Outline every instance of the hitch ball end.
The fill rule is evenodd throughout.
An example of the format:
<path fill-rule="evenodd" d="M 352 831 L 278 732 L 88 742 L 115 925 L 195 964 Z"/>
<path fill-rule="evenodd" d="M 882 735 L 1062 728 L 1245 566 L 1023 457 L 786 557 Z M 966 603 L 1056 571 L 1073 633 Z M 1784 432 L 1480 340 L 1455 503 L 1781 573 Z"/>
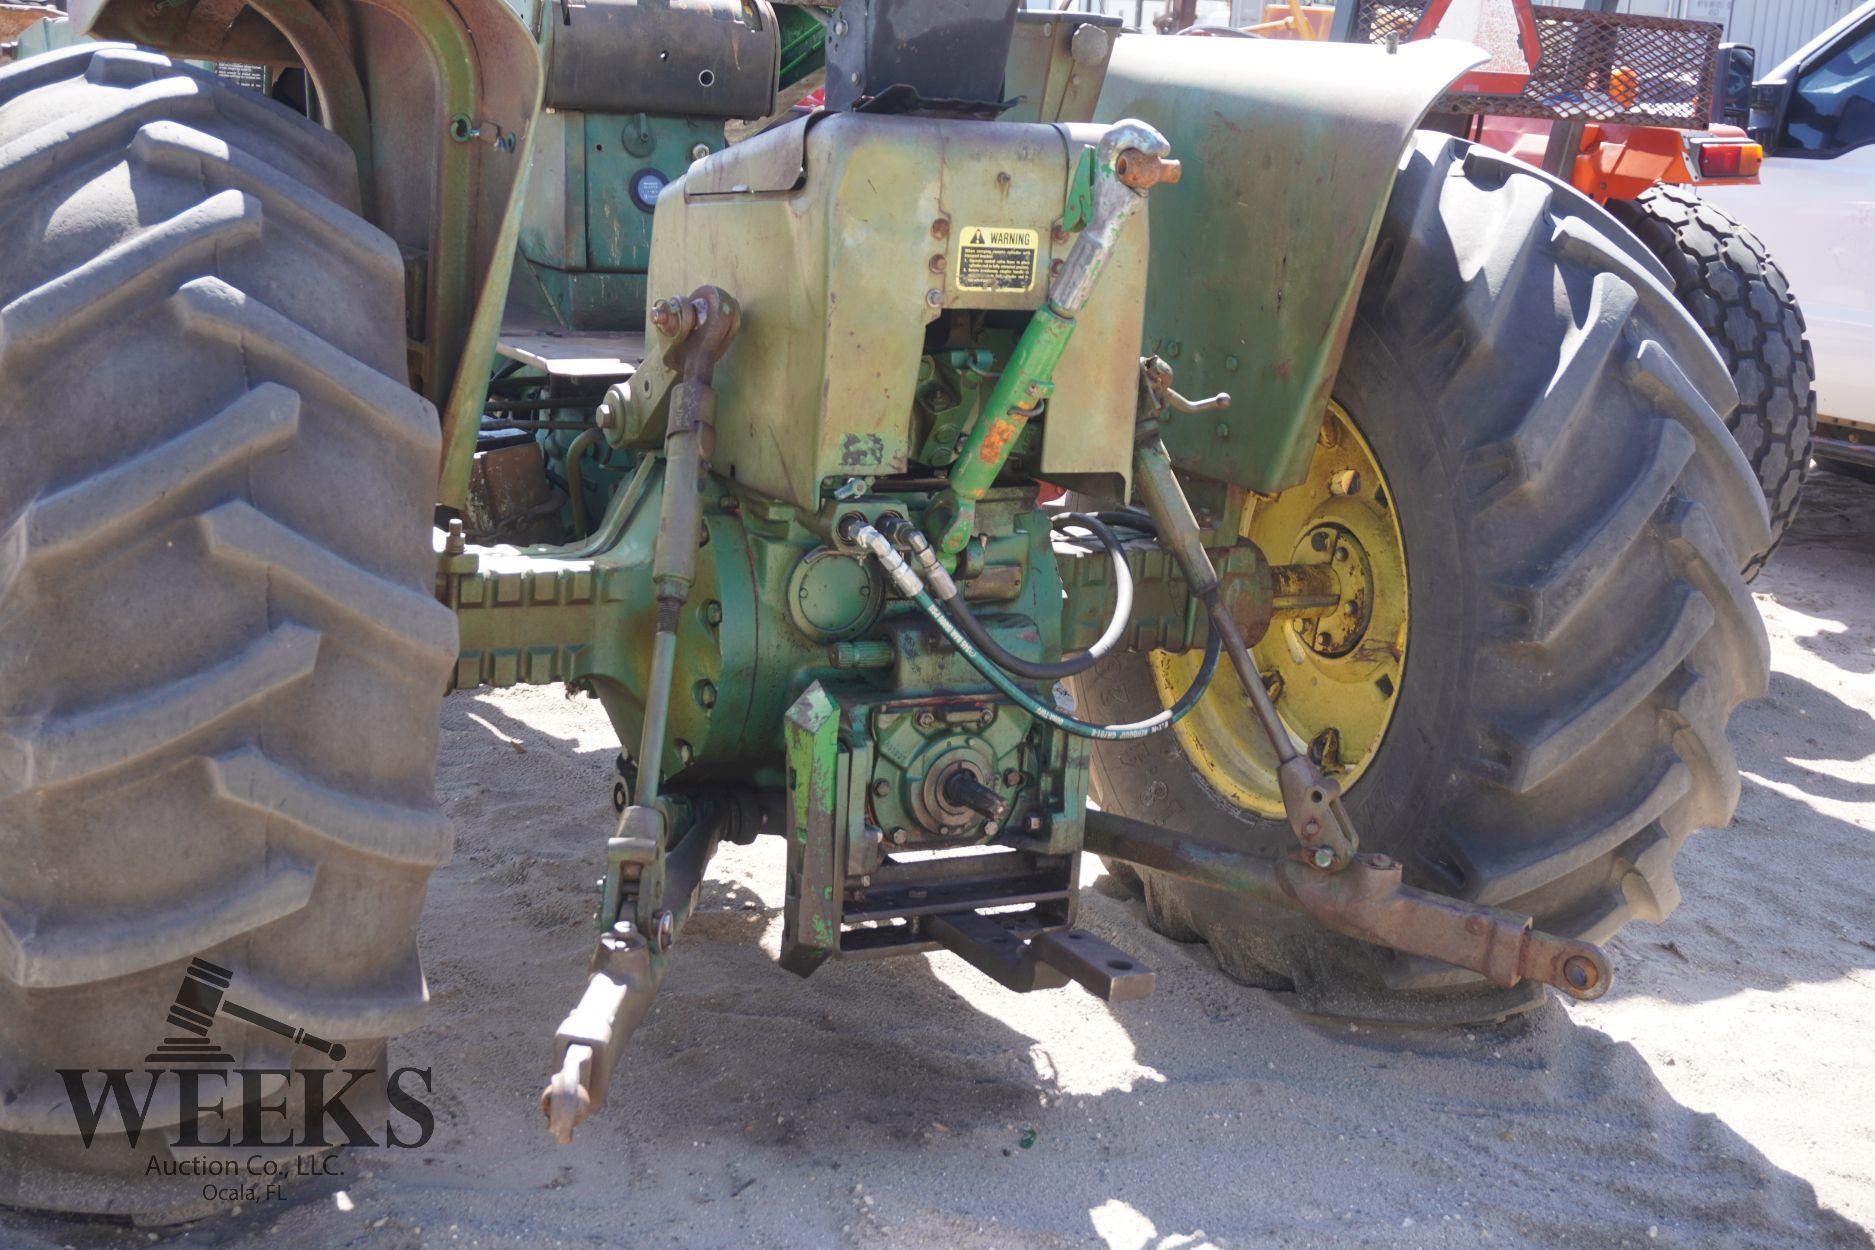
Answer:
<path fill-rule="evenodd" d="M 572 1141 L 574 1128 L 585 1120 L 591 1112 L 592 1100 L 589 1088 L 593 1051 L 590 1046 L 576 1044 L 568 1047 L 561 1067 L 551 1079 L 541 1096 L 541 1107 L 548 1120 L 549 1130 L 560 1145 L 568 1145 Z"/>
<path fill-rule="evenodd" d="M 1604 952 L 1592 943 L 1557 937 L 1533 930 L 1526 945 L 1520 970 L 1524 977 L 1547 984 L 1577 1001 L 1592 1001 L 1605 995 L 1612 982 L 1612 968 Z"/>

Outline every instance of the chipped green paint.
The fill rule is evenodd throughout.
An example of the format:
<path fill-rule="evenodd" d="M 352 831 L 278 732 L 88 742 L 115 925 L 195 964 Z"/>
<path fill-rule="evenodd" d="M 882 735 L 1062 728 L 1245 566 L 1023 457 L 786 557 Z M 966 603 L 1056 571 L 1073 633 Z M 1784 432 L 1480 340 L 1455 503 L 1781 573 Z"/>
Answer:
<path fill-rule="evenodd" d="M 814 683 L 798 698 L 785 715 L 785 734 L 791 810 L 793 815 L 793 838 L 804 846 L 817 813 L 830 813 L 833 804 L 838 708 L 819 681 Z"/>
<path fill-rule="evenodd" d="M 850 766 L 850 757 L 841 751 L 839 739 L 840 707 L 817 680 L 796 699 L 783 718 L 791 823 L 787 863 L 789 905 L 784 911 L 780 963 L 791 971 L 806 976 L 837 951 L 839 942 L 839 893 L 842 875 L 835 824 L 842 809 L 840 777 Z"/>

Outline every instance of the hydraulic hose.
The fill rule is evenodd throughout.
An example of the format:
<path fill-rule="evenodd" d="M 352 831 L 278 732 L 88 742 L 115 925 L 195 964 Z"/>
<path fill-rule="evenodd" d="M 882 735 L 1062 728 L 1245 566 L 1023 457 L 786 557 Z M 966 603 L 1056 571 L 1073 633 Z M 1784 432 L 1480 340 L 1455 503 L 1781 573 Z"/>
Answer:
<path fill-rule="evenodd" d="M 1115 607 L 1105 631 L 1091 647 L 1054 662 L 1031 661 L 1009 652 L 985 629 L 951 579 L 934 558 L 926 565 L 925 554 L 931 546 L 921 531 L 907 524 L 900 531 L 925 569 L 924 580 L 936 599 L 946 608 L 959 628 L 984 655 L 1004 670 L 1032 680 L 1058 680 L 1084 672 L 1110 653 L 1124 634 L 1131 617 L 1135 588 L 1123 547 L 1114 532 L 1097 517 L 1079 513 L 1063 513 L 1055 516 L 1051 525 L 1077 524 L 1092 533 L 1105 549 L 1113 563 L 1116 589 Z"/>
<path fill-rule="evenodd" d="M 844 538 L 867 548 L 883 567 L 902 593 L 916 604 L 962 654 L 991 683 L 1035 717 L 1075 735 L 1100 740 L 1129 740 L 1145 737 L 1172 727 L 1196 706 L 1215 673 L 1223 646 L 1216 630 L 1210 630 L 1201 669 L 1190 686 L 1172 706 L 1144 720 L 1122 725 L 1103 725 L 1082 721 L 1059 711 L 1025 690 L 984 655 L 931 597 L 918 574 L 879 531 L 869 524 L 862 523 L 845 528 Z"/>

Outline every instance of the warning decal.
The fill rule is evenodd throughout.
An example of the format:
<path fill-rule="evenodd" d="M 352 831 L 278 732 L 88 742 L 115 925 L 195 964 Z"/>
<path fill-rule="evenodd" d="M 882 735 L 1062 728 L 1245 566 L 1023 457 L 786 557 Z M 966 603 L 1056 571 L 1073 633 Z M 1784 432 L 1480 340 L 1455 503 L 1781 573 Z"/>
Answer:
<path fill-rule="evenodd" d="M 1028 290 L 1035 281 L 1040 234 L 1035 230 L 998 227 L 970 226 L 962 231 L 957 263 L 956 287 L 968 291 L 1017 292 Z"/>

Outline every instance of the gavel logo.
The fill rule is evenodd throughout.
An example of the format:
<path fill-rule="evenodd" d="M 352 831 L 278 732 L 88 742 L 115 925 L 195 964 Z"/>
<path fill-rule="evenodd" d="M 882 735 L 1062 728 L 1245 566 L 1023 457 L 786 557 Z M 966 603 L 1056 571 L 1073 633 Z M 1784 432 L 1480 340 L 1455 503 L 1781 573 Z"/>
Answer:
<path fill-rule="evenodd" d="M 346 1048 L 226 999 L 233 973 L 199 958 L 191 960 L 167 1017 L 168 1023 L 193 1036 L 166 1038 L 152 1054 L 146 1056 L 146 1062 L 233 1063 L 233 1059 L 208 1038 L 208 1031 L 218 1015 L 228 1016 L 262 1027 L 291 1041 L 328 1055 L 335 1062 L 345 1058 Z"/>

